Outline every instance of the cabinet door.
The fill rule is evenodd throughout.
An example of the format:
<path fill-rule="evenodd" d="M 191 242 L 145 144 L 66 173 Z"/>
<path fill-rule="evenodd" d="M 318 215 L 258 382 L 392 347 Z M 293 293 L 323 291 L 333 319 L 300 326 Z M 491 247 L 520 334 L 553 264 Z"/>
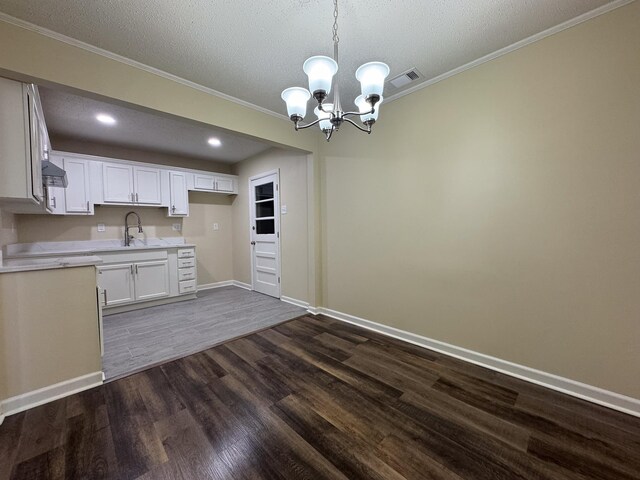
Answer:
<path fill-rule="evenodd" d="M 140 167 L 134 167 L 135 203 L 142 204 L 158 205 L 161 204 L 161 191 L 160 170 L 152 168 Z"/>
<path fill-rule="evenodd" d="M 225 177 L 216 177 L 215 181 L 216 191 L 225 192 L 234 192 L 234 183 L 232 179 Z"/>
<path fill-rule="evenodd" d="M 194 176 L 194 190 L 201 191 L 215 191 L 215 178 L 213 175 L 197 174 L 197 172 Z"/>
<path fill-rule="evenodd" d="M 134 196 L 133 168 L 126 165 L 103 163 L 103 177 L 104 199 L 104 203 L 132 203 Z"/>
<path fill-rule="evenodd" d="M 113 306 L 123 304 L 127 304 L 135 301 L 134 278 L 134 265 L 130 263 L 126 264 L 98 266 L 98 279 L 99 285 L 105 292 L 106 306 Z"/>
<path fill-rule="evenodd" d="M 93 206 L 90 197 L 89 165 L 85 160 L 64 158 L 64 168 L 66 172 L 68 181 L 68 185 L 65 191 L 65 201 L 66 205 L 65 209 L 67 213 L 78 214 L 93 214 Z"/>
<path fill-rule="evenodd" d="M 189 212 L 188 194 L 186 173 L 180 172 L 170 172 L 170 196 L 171 204 L 169 208 L 169 216 L 188 216 Z"/>
<path fill-rule="evenodd" d="M 52 214 L 63 215 L 65 214 L 65 188 L 47 186 L 46 189 L 47 208 Z M 51 156 L 49 161 L 60 168 L 64 168 L 63 159 L 55 156 Z"/>
<path fill-rule="evenodd" d="M 165 297 L 169 296 L 169 275 L 168 260 L 162 260 L 158 261 L 144 262 L 134 264 L 135 278 L 135 296 L 136 300 L 147 300 L 157 298 Z"/>
<path fill-rule="evenodd" d="M 30 123 L 31 157 L 31 178 L 32 194 L 35 199 L 39 201 L 44 201 L 44 190 L 42 178 L 42 166 L 41 162 L 45 155 L 45 151 L 46 147 L 42 132 L 42 126 L 44 122 L 38 103 L 38 100 L 34 90 L 30 87 L 28 90 L 28 96 Z"/>

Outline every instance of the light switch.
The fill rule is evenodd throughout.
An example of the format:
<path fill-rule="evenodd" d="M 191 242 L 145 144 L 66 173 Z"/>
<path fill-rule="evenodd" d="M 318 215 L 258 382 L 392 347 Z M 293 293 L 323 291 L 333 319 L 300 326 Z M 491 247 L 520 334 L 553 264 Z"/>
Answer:
<path fill-rule="evenodd" d="M 218 231 L 219 229 L 219 224 L 217 223 L 213 223 L 213 229 L 214 231 Z"/>
<path fill-rule="evenodd" d="M 287 214 L 287 205 L 282 205 L 281 208 L 281 213 L 282 215 Z"/>
<path fill-rule="evenodd" d="M 105 224 L 99 223 L 97 226 L 97 231 L 100 232 L 105 232 L 106 230 Z"/>
<path fill-rule="evenodd" d="M 181 224 L 179 223 L 175 223 L 173 224 L 172 225 L 172 230 L 175 231 L 181 231 Z"/>

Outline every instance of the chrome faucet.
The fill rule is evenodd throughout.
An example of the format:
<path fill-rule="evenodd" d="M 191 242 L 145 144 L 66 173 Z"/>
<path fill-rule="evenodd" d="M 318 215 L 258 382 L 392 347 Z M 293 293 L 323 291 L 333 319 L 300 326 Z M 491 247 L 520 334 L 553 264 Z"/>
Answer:
<path fill-rule="evenodd" d="M 130 242 L 134 237 L 129 234 L 129 228 L 132 228 L 128 224 L 128 217 L 132 214 L 136 216 L 138 221 L 137 227 L 139 233 L 143 233 L 143 229 L 142 229 L 140 216 L 134 211 L 131 211 L 126 214 L 125 219 L 124 242 L 124 246 L 130 246 Z"/>

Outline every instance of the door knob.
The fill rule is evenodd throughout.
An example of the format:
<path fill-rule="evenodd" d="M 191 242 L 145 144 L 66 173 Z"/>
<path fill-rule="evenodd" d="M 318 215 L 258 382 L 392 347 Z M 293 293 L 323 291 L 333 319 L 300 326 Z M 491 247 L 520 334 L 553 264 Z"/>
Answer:
<path fill-rule="evenodd" d="M 255 245 L 257 243 L 255 241 L 251 241 L 251 245 Z"/>

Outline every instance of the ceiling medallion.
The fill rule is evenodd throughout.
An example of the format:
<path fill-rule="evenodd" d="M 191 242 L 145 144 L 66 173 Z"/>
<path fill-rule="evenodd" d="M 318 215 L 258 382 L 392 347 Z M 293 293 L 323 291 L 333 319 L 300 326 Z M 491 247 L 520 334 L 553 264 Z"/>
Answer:
<path fill-rule="evenodd" d="M 308 128 L 317 124 L 324 133 L 328 142 L 343 122 L 347 122 L 364 132 L 371 133 L 371 128 L 378 118 L 378 108 L 383 99 L 382 93 L 385 79 L 389 73 L 389 67 L 381 62 L 369 62 L 364 64 L 357 69 L 355 75 L 361 86 L 361 94 L 354 100 L 359 111 L 349 112 L 343 111 L 341 107 L 337 76 L 335 83 L 333 98 L 333 103 L 324 103 L 331 91 L 332 79 L 338 70 L 338 0 L 334 0 L 334 15 L 333 34 L 334 58 L 323 56 L 312 56 L 303 63 L 303 70 L 307 74 L 309 82 L 309 90 L 299 87 L 293 87 L 285 89 L 280 96 L 286 102 L 288 115 L 295 125 L 296 130 Z M 300 123 L 306 115 L 307 103 L 312 95 L 317 102 L 317 107 L 313 110 L 318 119 L 304 126 Z M 365 127 L 359 125 L 348 117 L 359 114 L 361 121 Z"/>

